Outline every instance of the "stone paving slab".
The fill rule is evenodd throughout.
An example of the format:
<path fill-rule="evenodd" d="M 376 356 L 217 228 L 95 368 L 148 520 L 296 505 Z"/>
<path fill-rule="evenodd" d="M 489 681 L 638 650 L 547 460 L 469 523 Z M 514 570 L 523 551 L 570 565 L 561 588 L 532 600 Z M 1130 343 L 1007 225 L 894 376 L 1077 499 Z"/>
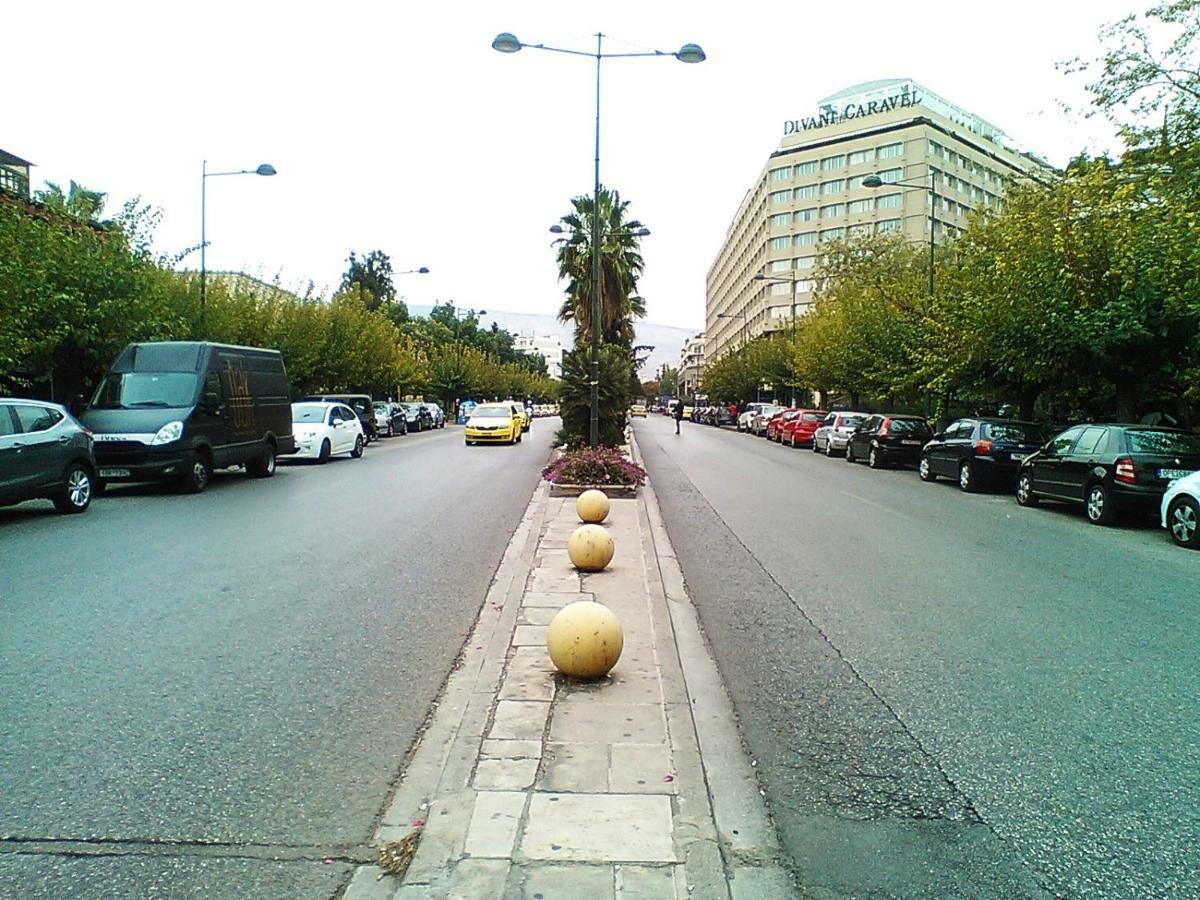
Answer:
<path fill-rule="evenodd" d="M 531 796 L 529 811 L 520 848 L 522 855 L 531 859 L 599 862 L 621 861 L 674 862 L 677 858 L 672 837 L 672 815 L 670 798 L 660 796 L 594 794 L 536 793 Z"/>

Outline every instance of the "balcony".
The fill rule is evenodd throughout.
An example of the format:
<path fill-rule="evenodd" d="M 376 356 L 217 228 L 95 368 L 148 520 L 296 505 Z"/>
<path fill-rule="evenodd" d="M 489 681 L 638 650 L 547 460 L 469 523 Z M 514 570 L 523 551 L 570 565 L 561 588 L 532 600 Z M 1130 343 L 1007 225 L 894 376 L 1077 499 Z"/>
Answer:
<path fill-rule="evenodd" d="M 20 172 L 0 164 L 0 191 L 17 195 L 25 199 L 29 199 L 29 181 L 27 176 Z"/>

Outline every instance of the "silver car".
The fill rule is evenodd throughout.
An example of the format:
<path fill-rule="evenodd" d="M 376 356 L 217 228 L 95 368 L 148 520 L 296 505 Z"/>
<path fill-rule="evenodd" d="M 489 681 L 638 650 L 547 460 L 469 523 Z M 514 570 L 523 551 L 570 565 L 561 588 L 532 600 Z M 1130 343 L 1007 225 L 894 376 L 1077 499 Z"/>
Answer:
<path fill-rule="evenodd" d="M 785 408 L 781 406 L 772 404 L 762 404 L 759 408 L 749 420 L 747 430 L 751 433 L 757 436 L 761 436 L 765 434 L 767 425 L 770 419 L 776 414 Z"/>
<path fill-rule="evenodd" d="M 844 454 L 851 434 L 856 430 L 868 414 L 859 412 L 837 411 L 829 414 L 815 432 L 812 444 L 813 453 L 824 452 L 826 456 Z"/>

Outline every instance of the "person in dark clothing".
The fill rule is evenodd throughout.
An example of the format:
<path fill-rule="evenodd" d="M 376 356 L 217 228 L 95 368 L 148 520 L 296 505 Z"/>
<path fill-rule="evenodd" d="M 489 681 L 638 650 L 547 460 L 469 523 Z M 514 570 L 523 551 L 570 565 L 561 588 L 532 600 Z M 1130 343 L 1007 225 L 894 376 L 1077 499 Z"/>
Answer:
<path fill-rule="evenodd" d="M 680 434 L 680 424 L 683 417 L 683 404 L 682 399 L 676 402 L 674 409 L 674 415 L 676 431 L 676 435 Z"/>

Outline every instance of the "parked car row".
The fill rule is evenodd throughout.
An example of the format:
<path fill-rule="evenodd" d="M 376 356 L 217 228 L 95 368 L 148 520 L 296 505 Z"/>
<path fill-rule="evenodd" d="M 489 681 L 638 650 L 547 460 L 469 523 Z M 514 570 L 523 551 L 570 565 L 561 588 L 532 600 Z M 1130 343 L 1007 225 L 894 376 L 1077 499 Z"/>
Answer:
<path fill-rule="evenodd" d="M 705 406 L 694 409 L 691 418 L 695 423 L 716 426 L 734 425 L 736 421 L 735 413 L 730 407 L 722 406 Z"/>
<path fill-rule="evenodd" d="M 946 478 L 967 493 L 989 488 L 1012 490 L 1019 505 L 1031 508 L 1046 500 L 1079 506 L 1092 524 L 1115 524 L 1122 515 L 1154 515 L 1178 545 L 1200 550 L 1200 435 L 1173 428 L 1119 423 L 1091 423 L 1074 426 L 1053 434 L 1040 424 L 993 417 L 962 417 L 935 434 L 925 419 L 911 415 L 758 406 L 738 419 L 739 430 L 795 447 L 808 447 L 827 456 L 843 455 L 848 463 L 865 462 L 872 468 L 915 466 L 921 480 L 930 483 Z"/>
<path fill-rule="evenodd" d="M 434 403 L 376 403 L 366 394 L 317 394 L 293 404 L 283 358 L 278 351 L 203 342 L 131 343 L 121 352 L 97 387 L 88 406 L 77 417 L 61 405 L 33 400 L 0 398 L 0 506 L 48 497 L 62 513 L 82 513 L 110 482 L 171 482 L 184 492 L 200 493 L 209 485 L 214 469 L 241 466 L 252 477 L 272 477 L 279 457 L 313 458 L 321 462 L 341 453 L 360 458 L 366 445 L 380 436 L 445 426 L 444 412 Z"/>

